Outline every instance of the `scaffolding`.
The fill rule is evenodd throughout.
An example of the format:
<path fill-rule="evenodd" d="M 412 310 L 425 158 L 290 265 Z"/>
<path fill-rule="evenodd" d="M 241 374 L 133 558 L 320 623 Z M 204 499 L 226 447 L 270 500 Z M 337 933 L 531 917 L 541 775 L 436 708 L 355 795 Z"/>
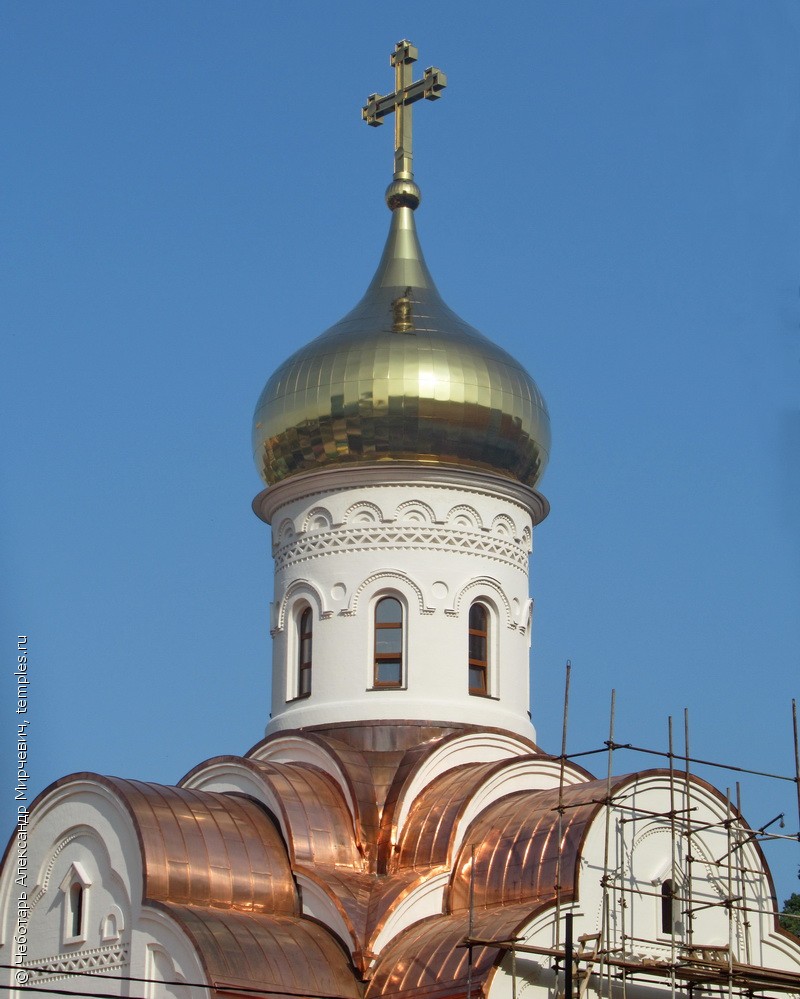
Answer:
<path fill-rule="evenodd" d="M 778 774 L 696 757 L 691 754 L 688 709 L 683 712 L 683 752 L 675 750 L 672 716 L 668 720 L 668 747 L 666 751 L 615 741 L 616 691 L 611 692 L 608 738 L 601 747 L 571 754 L 567 750 L 571 662 L 566 661 L 561 748 L 558 764 L 558 851 L 553 889 L 554 901 L 553 947 L 535 946 L 517 938 L 502 941 L 473 935 L 472 890 L 470 894 L 469 934 L 464 943 L 468 947 L 471 983 L 472 953 L 476 946 L 490 946 L 510 952 L 512 999 L 517 999 L 520 954 L 551 958 L 554 975 L 552 995 L 557 999 L 584 999 L 591 987 L 598 997 L 615 995 L 627 999 L 628 985 L 655 986 L 658 979 L 666 984 L 673 999 L 679 991 L 692 999 L 709 991 L 733 999 L 751 999 L 764 993 L 800 993 L 800 973 L 754 964 L 752 933 L 754 916 L 774 917 L 776 909 L 748 904 L 747 886 L 764 873 L 760 867 L 746 865 L 746 846 L 780 840 L 800 843 L 800 755 L 796 700 L 791 700 L 794 775 Z M 597 931 L 573 937 L 573 900 L 563 898 L 562 855 L 566 776 L 568 763 L 603 753 L 606 757 L 605 794 L 591 800 L 604 810 L 603 862 L 600 883 L 602 900 Z M 694 815 L 696 792 L 693 767 L 706 767 L 795 785 L 797 833 L 774 832 L 794 804 L 757 828 L 746 827 L 742 818 L 742 790 L 739 781 L 725 793 L 724 820 L 699 825 Z M 669 808 L 661 812 L 647 811 L 614 796 L 614 760 L 621 751 L 664 759 L 668 770 Z M 662 824 L 670 836 L 669 878 L 658 891 L 647 891 L 623 870 L 628 847 L 624 839 L 626 825 L 645 819 Z M 635 936 L 627 917 L 633 894 L 661 899 L 663 920 L 667 912 L 680 915 L 680 933 L 673 930 L 659 938 Z M 697 860 L 699 837 L 711 830 L 724 838 L 724 853 L 712 859 L 725 890 L 717 897 L 695 898 L 694 885 Z M 713 907 L 727 912 L 728 944 L 708 943 L 695 931 L 699 913 Z M 618 820 L 622 866 L 613 871 L 610 866 L 613 809 L 624 816 Z M 778 913 L 798 922 L 796 933 L 800 938 L 800 915 Z"/>

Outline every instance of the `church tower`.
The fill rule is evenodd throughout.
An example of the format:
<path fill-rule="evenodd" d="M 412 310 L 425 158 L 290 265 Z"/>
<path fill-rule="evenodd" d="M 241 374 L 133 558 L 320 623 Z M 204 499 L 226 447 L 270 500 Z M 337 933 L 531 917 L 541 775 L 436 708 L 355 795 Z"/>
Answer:
<path fill-rule="evenodd" d="M 417 49 L 402 40 L 392 53 L 396 90 L 387 96 L 372 95 L 361 113 L 371 126 L 395 114 L 395 170 L 385 198 L 393 217 L 380 265 L 360 302 L 345 317 L 285 361 L 267 382 L 255 410 L 253 437 L 255 460 L 267 487 L 254 501 L 255 513 L 272 527 L 275 581 L 271 628 L 274 643 L 272 705 L 267 734 L 348 723 L 407 721 L 501 729 L 531 739 L 529 657 L 532 606 L 527 582 L 533 527 L 547 516 L 548 502 L 535 489 L 547 462 L 550 445 L 549 416 L 538 387 L 517 361 L 454 313 L 443 301 L 425 263 L 413 219 L 421 197 L 412 172 L 411 127 L 412 103 L 439 98 L 447 82 L 443 72 L 429 67 L 419 81 L 411 81 Z"/>

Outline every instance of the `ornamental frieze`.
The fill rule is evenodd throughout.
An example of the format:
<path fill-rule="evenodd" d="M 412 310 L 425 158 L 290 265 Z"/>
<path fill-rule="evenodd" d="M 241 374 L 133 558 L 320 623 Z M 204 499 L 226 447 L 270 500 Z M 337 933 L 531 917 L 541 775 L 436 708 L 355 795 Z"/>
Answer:
<path fill-rule="evenodd" d="M 368 526 L 347 527 L 314 531 L 294 536 L 280 544 L 274 555 L 276 571 L 306 560 L 334 553 L 345 553 L 381 550 L 420 550 L 463 553 L 496 560 L 527 573 L 529 552 L 516 541 L 487 534 L 478 530 L 457 530 L 439 525 L 409 525 L 376 524 Z"/>

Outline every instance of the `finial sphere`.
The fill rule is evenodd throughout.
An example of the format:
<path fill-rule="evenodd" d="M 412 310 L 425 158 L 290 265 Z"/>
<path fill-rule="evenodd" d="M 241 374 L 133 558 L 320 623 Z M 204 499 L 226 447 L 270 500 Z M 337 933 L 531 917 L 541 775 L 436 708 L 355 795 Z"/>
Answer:
<path fill-rule="evenodd" d="M 393 181 L 387 188 L 385 198 L 389 209 L 393 211 L 400 207 L 407 207 L 414 210 L 418 207 L 421 201 L 421 193 L 419 188 L 413 181 L 402 179 Z"/>

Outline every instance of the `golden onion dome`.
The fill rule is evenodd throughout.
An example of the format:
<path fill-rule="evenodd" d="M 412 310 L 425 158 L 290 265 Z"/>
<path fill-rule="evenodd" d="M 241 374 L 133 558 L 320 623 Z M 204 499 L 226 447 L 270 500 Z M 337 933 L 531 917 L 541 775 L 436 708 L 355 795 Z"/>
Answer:
<path fill-rule="evenodd" d="M 388 198 L 393 219 L 381 263 L 363 298 L 347 316 L 288 358 L 268 380 L 255 409 L 253 436 L 254 457 L 260 474 L 268 486 L 301 472 L 325 467 L 398 461 L 474 468 L 496 472 L 534 487 L 545 469 L 550 449 L 550 427 L 546 404 L 534 381 L 514 358 L 456 315 L 443 301 L 426 266 L 416 235 L 412 198 Z"/>

